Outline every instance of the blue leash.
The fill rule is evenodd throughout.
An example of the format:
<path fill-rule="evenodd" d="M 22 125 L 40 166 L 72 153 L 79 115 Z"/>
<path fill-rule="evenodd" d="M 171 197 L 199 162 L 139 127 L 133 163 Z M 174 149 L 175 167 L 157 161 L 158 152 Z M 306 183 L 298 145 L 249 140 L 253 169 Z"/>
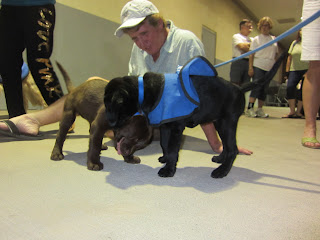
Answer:
<path fill-rule="evenodd" d="M 308 24 L 316 19 L 320 16 L 320 10 L 313 14 L 312 16 L 293 27 L 280 35 L 273 40 L 263 45 L 256 49 L 241 55 L 228 61 L 216 65 L 213 67 L 217 68 L 224 65 L 238 60 L 248 56 L 276 42 L 277 42 L 300 29 L 304 26 Z"/>

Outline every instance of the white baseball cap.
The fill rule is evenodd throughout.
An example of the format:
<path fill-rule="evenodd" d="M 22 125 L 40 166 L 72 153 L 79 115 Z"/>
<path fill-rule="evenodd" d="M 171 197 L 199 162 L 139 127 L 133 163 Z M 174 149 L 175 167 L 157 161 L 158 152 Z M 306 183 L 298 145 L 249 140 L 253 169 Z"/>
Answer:
<path fill-rule="evenodd" d="M 120 16 L 122 24 L 121 25 L 115 32 L 116 37 L 121 37 L 123 34 L 123 29 L 126 28 L 130 28 L 135 26 L 142 22 L 147 16 L 157 13 L 159 13 L 158 9 L 156 8 L 154 4 L 149 1 L 145 0 L 132 0 L 125 5 L 122 10 Z"/>

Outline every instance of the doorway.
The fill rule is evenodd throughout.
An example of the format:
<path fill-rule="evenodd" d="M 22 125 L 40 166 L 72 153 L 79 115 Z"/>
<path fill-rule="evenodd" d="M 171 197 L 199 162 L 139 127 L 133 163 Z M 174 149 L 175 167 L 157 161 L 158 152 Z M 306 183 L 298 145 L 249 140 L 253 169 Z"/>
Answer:
<path fill-rule="evenodd" d="M 212 30 L 205 26 L 202 26 L 202 43 L 204 44 L 204 48 L 206 56 L 206 58 L 210 61 L 212 65 L 215 65 L 216 57 L 216 32 L 212 31 Z"/>

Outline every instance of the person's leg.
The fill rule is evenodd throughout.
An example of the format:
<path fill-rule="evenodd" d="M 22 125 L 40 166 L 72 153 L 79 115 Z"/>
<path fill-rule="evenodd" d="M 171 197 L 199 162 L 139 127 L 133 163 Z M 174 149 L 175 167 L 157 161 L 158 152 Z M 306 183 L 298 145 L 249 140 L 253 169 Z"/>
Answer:
<path fill-rule="evenodd" d="M 251 79 L 249 75 L 248 74 L 249 65 L 248 60 L 244 59 L 242 63 L 242 78 L 240 86 L 241 86 L 246 83 L 250 82 L 250 78 Z"/>
<path fill-rule="evenodd" d="M 292 116 L 296 113 L 295 109 L 296 103 L 296 99 L 288 99 L 289 106 L 289 110 L 290 110 L 289 114 L 282 116 L 284 117 L 288 117 Z"/>
<path fill-rule="evenodd" d="M 258 108 L 261 109 L 262 109 L 262 108 L 264 105 L 264 100 L 258 99 Z"/>
<path fill-rule="evenodd" d="M 320 61 L 310 61 L 309 65 L 309 69 L 306 75 L 303 85 L 303 91 L 302 95 L 303 101 L 303 105 L 305 117 L 305 126 L 303 136 L 305 138 L 316 138 L 316 118 L 318 110 L 320 106 Z M 320 147 L 320 143 L 308 142 L 304 145 L 314 147 Z"/>
<path fill-rule="evenodd" d="M 256 112 L 257 116 L 257 117 L 268 118 L 269 116 L 269 114 L 265 113 L 263 109 L 262 109 L 264 105 L 264 103 L 265 101 L 261 99 L 258 99 L 258 107 Z"/>
<path fill-rule="evenodd" d="M 256 97 L 252 97 L 250 94 L 249 101 L 249 103 L 252 103 L 250 104 L 252 105 L 248 104 L 250 105 L 248 105 L 248 109 L 253 108 L 253 104 L 252 106 L 253 103 L 254 104 L 256 100 Z"/>
<path fill-rule="evenodd" d="M 20 133 L 33 135 L 37 135 L 40 127 L 46 125 L 60 121 L 62 118 L 64 104 L 66 96 L 64 96 L 58 100 L 45 109 L 39 111 L 33 112 L 16 117 L 10 119 L 17 127 L 19 129 Z M 4 130 L 8 130 L 7 124 L 0 122 L 0 129 Z"/>
<path fill-rule="evenodd" d="M 251 78 L 248 74 L 248 67 L 249 69 L 248 59 L 246 59 L 242 61 L 242 66 L 240 67 L 242 67 L 240 87 L 244 85 L 245 84 L 250 82 Z M 249 98 L 249 92 L 246 92 L 245 94 L 246 104 L 244 105 L 248 105 L 249 101 L 248 96 Z"/>
<path fill-rule="evenodd" d="M 20 27 L 23 17 L 21 17 L 21 12 L 16 7 L 10 6 L 2 6 L 0 13 L 0 73 L 2 77 L 6 101 L 9 117 L 13 117 L 25 114 L 25 111 L 23 103 L 22 82 L 21 77 L 21 69 L 23 62 L 22 57 L 22 53 L 24 49 L 24 37 L 22 28 Z"/>
<path fill-rule="evenodd" d="M 241 77 L 240 74 L 241 68 L 239 60 L 239 61 L 232 62 L 230 70 L 230 81 L 234 84 L 240 86 L 241 81 Z"/>
<path fill-rule="evenodd" d="M 257 68 L 255 70 L 256 79 L 259 79 L 261 81 L 261 85 L 257 90 L 257 95 L 256 95 L 258 99 L 258 107 L 256 112 L 257 116 L 257 117 L 261 117 L 266 118 L 270 116 L 264 112 L 262 108 L 263 108 L 266 97 L 267 90 L 269 86 L 269 83 L 264 83 L 264 78 L 267 72 L 267 71 Z"/>
<path fill-rule="evenodd" d="M 296 104 L 296 98 L 297 92 L 296 87 L 300 80 L 300 74 L 297 73 L 299 72 L 294 71 L 290 71 L 289 74 L 287 85 L 287 99 L 289 104 L 289 108 L 290 110 L 289 114 L 282 116 L 284 117 L 288 117 L 292 116 L 297 113 L 296 112 L 295 110 Z"/>
<path fill-rule="evenodd" d="M 304 116 L 303 115 L 301 112 L 303 107 L 303 102 L 300 100 L 298 100 L 296 112 L 296 116 L 300 118 Z"/>
<path fill-rule="evenodd" d="M 246 113 L 247 116 L 252 117 L 256 117 L 258 116 L 256 112 L 254 110 L 254 104 L 257 98 L 259 99 L 260 94 L 261 96 L 261 92 L 263 89 L 263 85 L 261 85 L 259 80 L 261 80 L 262 83 L 263 81 L 264 71 L 256 67 L 254 67 L 254 75 L 252 80 L 258 83 L 258 87 L 251 91 L 249 101 L 248 107 L 248 111 Z M 261 103 L 258 101 L 258 108 L 259 108 Z"/>
<path fill-rule="evenodd" d="M 256 98 L 255 97 L 251 97 L 250 95 L 249 99 L 248 108 L 247 106 L 247 111 L 245 113 L 246 116 L 249 117 L 257 117 L 257 116 L 254 110 L 254 104 L 256 100 Z"/>
<path fill-rule="evenodd" d="M 209 144 L 211 147 L 213 151 L 218 153 L 222 152 L 222 144 L 219 138 L 216 130 L 214 124 L 210 123 L 205 123 L 207 124 L 201 124 L 201 127 L 203 131 L 204 132 Z"/>
<path fill-rule="evenodd" d="M 255 89 L 250 92 L 249 101 L 246 113 L 246 116 L 251 117 L 255 117 L 257 116 L 254 110 L 254 106 L 256 99 L 257 94 L 257 90 Z M 253 81 L 257 80 L 254 77 L 253 76 Z"/>
<path fill-rule="evenodd" d="M 53 37 L 55 22 L 55 10 L 54 5 L 50 4 L 49 5 L 29 7 L 27 9 L 27 22 L 25 25 L 27 36 L 26 43 L 28 64 L 32 75 L 44 99 L 49 106 L 63 96 L 62 88 L 50 61 L 53 48 Z"/>
<path fill-rule="evenodd" d="M 204 132 L 209 144 L 214 152 L 219 153 L 220 153 L 223 151 L 223 147 L 221 142 L 218 136 L 217 132 L 213 123 L 208 123 L 204 124 L 201 124 L 202 129 Z M 244 153 L 242 154 L 250 155 L 253 153 L 252 151 L 238 146 L 239 153 Z"/>
<path fill-rule="evenodd" d="M 313 148 L 320 148 L 320 144 L 316 138 L 316 115 L 318 111 L 320 104 L 320 42 L 317 40 L 320 39 L 320 17 L 302 28 L 302 37 L 303 35 L 301 61 L 309 61 L 309 68 L 304 81 L 302 91 L 303 105 L 305 117 L 305 124 L 302 141 L 303 146 Z M 320 1 L 312 0 L 304 0 L 303 9 L 302 13 L 303 19 L 306 19 L 319 10 L 320 10 Z"/>
<path fill-rule="evenodd" d="M 245 83 L 249 82 L 250 80 L 250 78 L 248 74 L 248 60 L 246 59 L 241 59 L 237 61 L 232 63 L 231 65 L 230 74 L 230 81 L 236 85 L 241 86 Z"/>
<path fill-rule="evenodd" d="M 306 75 L 307 70 L 301 70 L 303 71 L 299 71 L 299 78 L 301 81 L 301 83 L 300 87 L 297 92 L 297 100 L 298 100 L 296 112 L 296 116 L 299 117 L 303 117 L 302 111 L 303 107 L 302 97 L 302 93 L 304 78 L 305 73 Z"/>

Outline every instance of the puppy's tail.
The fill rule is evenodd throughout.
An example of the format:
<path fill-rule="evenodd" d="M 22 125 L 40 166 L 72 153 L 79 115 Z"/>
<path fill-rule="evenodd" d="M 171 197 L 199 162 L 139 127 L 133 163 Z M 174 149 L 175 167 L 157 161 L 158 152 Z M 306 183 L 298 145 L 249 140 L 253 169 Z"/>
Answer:
<path fill-rule="evenodd" d="M 66 71 L 58 61 L 56 61 L 56 63 L 58 67 L 62 74 L 65 81 L 68 92 L 69 94 L 75 87 L 73 85 L 71 80 L 69 76 Z"/>
<path fill-rule="evenodd" d="M 47 107 L 47 105 L 41 94 L 39 89 L 34 81 L 34 80 L 30 73 L 28 73 L 28 75 L 23 79 L 22 83 L 23 95 L 24 105 L 25 109 L 28 109 L 28 102 L 29 102 L 34 106 L 38 106 Z"/>
<path fill-rule="evenodd" d="M 277 72 L 280 66 L 287 54 L 285 53 L 287 52 L 283 52 L 279 58 L 277 60 L 273 66 L 270 71 L 269 71 L 260 79 L 250 82 L 243 84 L 240 88 L 242 92 L 246 92 L 254 89 L 262 85 L 269 84 Z"/>

